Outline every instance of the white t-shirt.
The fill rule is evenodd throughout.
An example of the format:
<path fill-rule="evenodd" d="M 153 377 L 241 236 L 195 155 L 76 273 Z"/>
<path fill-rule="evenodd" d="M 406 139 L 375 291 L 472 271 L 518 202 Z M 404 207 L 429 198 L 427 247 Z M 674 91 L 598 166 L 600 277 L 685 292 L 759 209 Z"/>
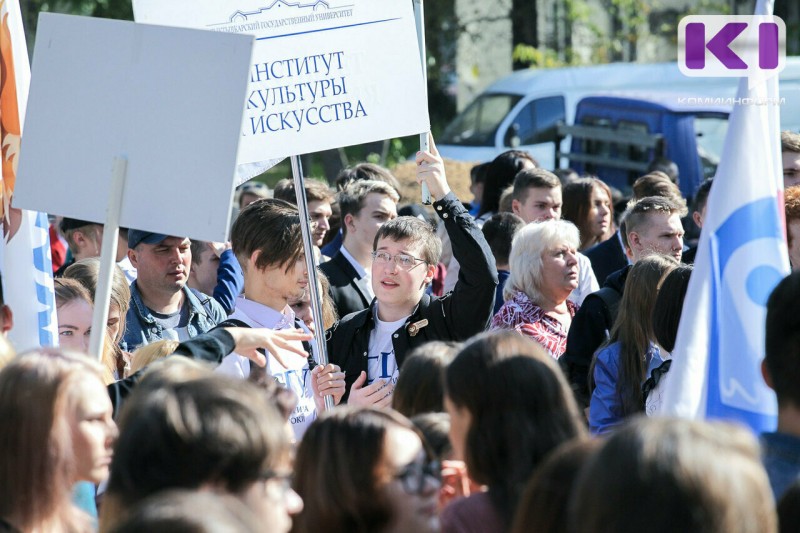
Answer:
<path fill-rule="evenodd" d="M 286 362 L 286 366 L 281 365 L 272 353 L 268 353 L 266 371 L 277 381 L 296 394 L 299 403 L 289 417 L 298 442 L 308 427 L 318 417 L 311 381 L 308 359 L 291 352 L 280 353 L 282 359 Z M 228 318 L 240 320 L 251 326 L 278 330 L 295 328 L 294 312 L 287 306 L 282 313 L 253 301 L 240 297 L 236 300 L 236 311 Z M 232 353 L 224 358 L 215 371 L 225 374 L 245 379 L 250 374 L 250 360 L 242 355 Z M 311 340 L 312 351 L 316 353 L 315 342 Z M 304 325 L 300 326 L 308 332 Z M 303 346 L 298 341 L 296 345 Z"/>
<path fill-rule="evenodd" d="M 380 320 L 377 316 L 377 304 L 375 310 L 375 321 L 376 327 L 371 331 L 368 348 L 367 384 L 371 384 L 377 379 L 389 381 L 393 384 L 397 381 L 399 371 L 392 342 L 394 333 L 404 325 L 408 316 L 396 321 L 388 322 Z"/>

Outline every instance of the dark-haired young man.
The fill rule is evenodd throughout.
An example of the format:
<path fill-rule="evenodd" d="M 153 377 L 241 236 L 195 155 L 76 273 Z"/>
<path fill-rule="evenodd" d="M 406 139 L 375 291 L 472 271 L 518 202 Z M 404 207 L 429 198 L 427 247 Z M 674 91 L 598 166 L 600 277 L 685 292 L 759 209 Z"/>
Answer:
<path fill-rule="evenodd" d="M 234 312 L 228 320 L 242 322 L 248 326 L 278 330 L 299 328 L 308 331 L 302 322 L 296 320 L 294 313 L 288 304 L 289 300 L 302 297 L 308 287 L 308 277 L 302 240 L 299 212 L 295 206 L 283 200 L 261 199 L 245 207 L 236 219 L 231 232 L 231 244 L 244 276 L 244 294 L 237 299 Z M 344 392 L 344 376 L 334 364 L 322 368 L 306 355 L 300 341 L 286 344 L 279 354 L 270 352 L 267 358 L 267 373 L 298 395 L 298 404 L 290 418 L 298 440 L 324 405 L 323 395 L 332 395 L 338 400 Z M 250 359 L 235 353 L 226 357 L 218 368 L 219 372 L 243 378 L 249 377 L 251 373 Z M 254 367 L 252 372 L 265 372 Z"/>
<path fill-rule="evenodd" d="M 777 502 L 789 486 L 800 479 L 800 386 L 800 316 L 797 312 L 797 303 L 800 298 L 800 272 L 795 271 L 780 282 L 773 291 L 768 300 L 767 305 L 765 343 L 765 358 L 762 363 L 762 373 L 766 384 L 776 392 L 778 404 L 778 426 L 776 432 L 766 433 L 761 436 L 763 461 Z"/>
<path fill-rule="evenodd" d="M 442 245 L 429 224 L 415 217 L 401 217 L 385 223 L 378 230 L 373 242 L 373 259 L 371 267 L 371 281 L 375 297 L 369 308 L 345 317 L 329 331 L 328 352 L 331 360 L 345 369 L 348 399 L 350 404 L 387 406 L 405 356 L 412 349 L 431 340 L 463 341 L 485 329 L 492 315 L 497 274 L 489 247 L 475 222 L 448 187 L 442 160 L 431 141 L 431 152 L 417 153 L 417 182 L 426 182 L 435 199 L 434 210 L 444 223 L 453 247 L 453 255 L 461 264 L 461 272 L 454 291 L 440 298 L 425 294 L 425 288 L 431 281 L 440 258 Z"/>
<path fill-rule="evenodd" d="M 372 262 L 373 241 L 378 230 L 382 224 L 397 217 L 397 204 L 399 196 L 393 187 L 384 182 L 372 180 L 361 180 L 350 183 L 339 193 L 338 198 L 341 214 L 343 238 L 342 246 L 330 260 L 320 265 L 320 269 L 330 280 L 330 293 L 336 307 L 338 316 L 342 318 L 351 313 L 357 312 L 367 308 L 374 297 L 370 277 Z"/>

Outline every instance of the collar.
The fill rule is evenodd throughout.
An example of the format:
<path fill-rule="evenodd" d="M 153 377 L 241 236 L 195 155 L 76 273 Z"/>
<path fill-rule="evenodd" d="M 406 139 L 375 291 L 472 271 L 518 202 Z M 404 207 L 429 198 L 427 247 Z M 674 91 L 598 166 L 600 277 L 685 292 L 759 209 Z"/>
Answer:
<path fill-rule="evenodd" d="M 356 314 L 353 319 L 353 323 L 356 329 L 360 329 L 369 324 L 371 328 L 377 313 L 377 299 L 374 299 L 367 309 Z M 431 296 L 424 292 L 421 299 L 410 315 L 406 317 L 404 325 L 417 321 L 422 315 L 424 310 L 428 308 L 431 302 Z"/>
<path fill-rule="evenodd" d="M 295 328 L 295 314 L 292 309 L 288 305 L 280 312 L 267 306 L 252 300 L 239 296 L 236 301 L 236 310 L 231 317 L 233 318 L 240 313 L 257 327 L 261 327 L 275 330 Z"/>
<path fill-rule="evenodd" d="M 359 279 L 362 279 L 368 275 L 365 268 L 349 253 L 344 244 L 341 245 L 340 251 L 345 259 L 351 264 L 356 271 L 359 276 Z"/>
<path fill-rule="evenodd" d="M 143 301 L 140 293 L 138 289 L 138 284 L 136 279 L 130 284 L 131 296 L 131 300 L 132 304 L 136 309 L 137 314 L 147 323 L 155 323 L 155 320 L 150 310 Z M 190 321 L 196 312 L 202 311 L 202 305 L 189 288 L 185 284 L 182 289 L 184 296 L 184 300 L 181 309 L 185 306 L 189 304 L 189 313 Z"/>

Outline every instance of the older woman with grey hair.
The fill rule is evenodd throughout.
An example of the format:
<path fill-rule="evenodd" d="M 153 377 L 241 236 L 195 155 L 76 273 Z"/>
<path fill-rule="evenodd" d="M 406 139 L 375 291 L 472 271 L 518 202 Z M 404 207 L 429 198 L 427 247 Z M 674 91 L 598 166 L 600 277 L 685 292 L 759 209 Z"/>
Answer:
<path fill-rule="evenodd" d="M 510 275 L 504 288 L 504 304 L 493 318 L 490 330 L 513 330 L 532 338 L 544 347 L 553 358 L 558 358 L 565 352 L 568 329 L 578 307 L 566 298 L 578 286 L 579 272 L 577 251 L 580 241 L 578 229 L 570 221 L 551 220 L 530 224 L 521 229 L 514 238 L 509 258 Z"/>

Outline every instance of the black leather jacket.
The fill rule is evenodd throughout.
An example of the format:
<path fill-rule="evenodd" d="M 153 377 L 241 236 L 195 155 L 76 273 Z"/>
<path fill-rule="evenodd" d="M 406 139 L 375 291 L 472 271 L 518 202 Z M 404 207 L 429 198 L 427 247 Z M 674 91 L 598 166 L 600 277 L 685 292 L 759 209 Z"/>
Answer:
<path fill-rule="evenodd" d="M 482 233 L 461 203 L 452 192 L 433 204 L 436 212 L 443 222 L 452 244 L 454 257 L 459 261 L 461 268 L 458 281 L 453 291 L 440 297 L 423 294 L 420 302 L 401 328 L 393 333 L 393 344 L 397 365 L 401 368 L 405 357 L 409 351 L 429 341 L 463 341 L 486 329 L 492 316 L 496 286 L 498 281 L 494 258 Z M 350 388 L 361 372 L 367 370 L 367 356 L 370 334 L 374 327 L 374 313 L 375 299 L 368 309 L 347 316 L 335 324 L 327 333 L 327 347 L 330 361 L 340 366 L 346 373 L 347 389 L 344 400 L 349 396 Z"/>

